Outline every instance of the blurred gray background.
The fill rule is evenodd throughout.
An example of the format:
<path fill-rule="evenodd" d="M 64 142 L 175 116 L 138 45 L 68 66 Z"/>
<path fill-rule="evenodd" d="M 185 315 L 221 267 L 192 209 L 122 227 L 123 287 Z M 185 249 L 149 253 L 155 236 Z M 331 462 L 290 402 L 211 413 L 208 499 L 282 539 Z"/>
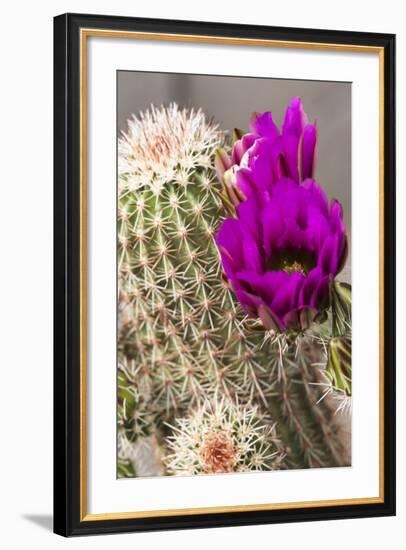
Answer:
<path fill-rule="evenodd" d="M 254 111 L 272 111 L 274 120 L 279 126 L 282 122 L 286 106 L 294 95 L 302 99 L 305 110 L 311 122 L 316 121 L 318 128 L 318 147 L 315 179 L 325 188 L 329 198 L 337 198 L 343 205 L 349 239 L 351 234 L 351 83 L 260 78 L 139 72 L 135 71 L 117 71 L 117 116 L 118 132 L 127 130 L 127 121 L 131 116 L 147 109 L 151 104 L 160 105 L 174 101 L 181 107 L 201 107 L 209 118 L 213 118 L 219 124 L 221 129 L 228 131 L 236 127 L 247 130 L 250 114 Z M 350 257 L 341 278 L 350 282 Z"/>

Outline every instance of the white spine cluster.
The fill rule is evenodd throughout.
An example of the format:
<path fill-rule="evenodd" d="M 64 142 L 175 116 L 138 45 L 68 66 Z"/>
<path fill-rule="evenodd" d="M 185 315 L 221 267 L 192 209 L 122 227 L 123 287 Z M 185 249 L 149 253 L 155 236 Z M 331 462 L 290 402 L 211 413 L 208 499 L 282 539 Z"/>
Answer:
<path fill-rule="evenodd" d="M 189 174 L 199 167 L 208 167 L 211 163 L 210 155 L 220 143 L 220 134 L 217 126 L 206 120 L 203 110 L 185 109 L 180 109 L 176 103 L 172 103 L 168 107 L 162 106 L 158 108 L 153 106 L 147 111 L 131 119 L 128 123 L 128 133 L 123 132 L 118 145 L 118 159 L 119 187 L 120 191 L 126 190 L 135 191 L 143 187 L 148 187 L 158 195 L 167 182 L 175 181 L 181 184 L 188 181 Z"/>
<path fill-rule="evenodd" d="M 259 412 L 257 407 L 250 405 L 242 406 L 223 398 L 210 401 L 197 408 L 190 416 L 177 419 L 175 426 L 170 426 L 173 431 L 173 435 L 167 438 L 169 453 L 165 460 L 169 472 L 175 475 L 190 475 L 197 474 L 257 471 L 275 469 L 279 468 L 283 455 L 277 445 L 269 419 L 265 419 Z"/>

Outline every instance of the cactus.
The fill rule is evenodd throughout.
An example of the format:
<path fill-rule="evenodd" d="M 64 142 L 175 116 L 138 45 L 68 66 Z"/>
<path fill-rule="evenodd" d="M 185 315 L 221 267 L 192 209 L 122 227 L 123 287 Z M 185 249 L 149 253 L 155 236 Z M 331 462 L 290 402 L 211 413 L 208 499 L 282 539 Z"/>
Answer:
<path fill-rule="evenodd" d="M 188 417 L 176 419 L 176 426 L 168 426 L 173 430 L 173 434 L 168 439 L 169 453 L 165 460 L 169 472 L 178 475 L 188 475 L 206 473 L 244 472 L 249 471 L 277 469 L 284 456 L 279 446 L 279 441 L 274 437 L 275 427 L 260 414 L 256 406 L 251 405 L 243 406 L 228 400 L 216 398 L 212 401 L 207 401 Z"/>
<path fill-rule="evenodd" d="M 326 342 L 320 338 L 316 339 L 313 333 L 317 328 L 315 322 L 310 331 L 295 336 L 291 339 L 285 335 L 272 335 L 268 344 L 270 373 L 272 388 L 268 400 L 268 410 L 277 423 L 278 435 L 286 445 L 286 467 L 291 468 L 344 466 L 350 464 L 350 452 L 348 434 L 350 416 L 341 417 L 336 415 L 338 407 L 337 401 L 341 396 L 327 375 L 327 357 L 325 353 Z M 317 327 L 324 332 L 327 327 Z"/>
<path fill-rule="evenodd" d="M 256 339 L 247 340 L 241 327 L 244 315 L 236 305 L 228 284 L 223 277 L 214 236 L 223 215 L 213 164 L 213 153 L 223 138 L 217 127 L 206 122 L 201 112 L 180 111 L 173 104 L 169 109 L 153 110 L 144 117 L 145 132 L 138 129 L 142 122 L 135 120 L 129 134 L 120 141 L 121 170 L 119 180 L 118 265 L 120 296 L 119 389 L 124 378 L 137 388 L 137 393 L 150 403 L 149 410 L 155 410 L 157 418 L 168 418 L 172 413 L 201 400 L 202 396 L 212 393 L 219 387 L 226 394 L 242 393 L 252 396 L 262 391 L 258 379 L 265 376 L 255 358 Z M 170 143 L 173 138 L 174 121 L 179 121 L 177 138 L 180 142 L 194 130 L 196 134 L 190 140 L 190 150 L 171 167 L 140 168 L 140 179 L 135 178 L 137 168 L 131 166 L 132 151 L 149 135 L 151 149 L 158 143 Z M 141 420 L 137 429 L 148 435 L 148 429 Z M 144 182 L 145 173 L 150 173 L 151 181 Z M 158 129 L 160 133 L 153 140 L 151 136 Z M 173 156 L 180 151 L 167 151 Z M 168 181 L 163 178 L 166 169 Z"/>
<path fill-rule="evenodd" d="M 213 408 L 218 399 L 228 414 L 256 415 L 272 426 L 272 434 L 260 437 L 264 460 L 254 460 L 255 469 L 304 467 L 341 465 L 347 462 L 340 435 L 334 423 L 334 411 L 330 399 L 323 399 L 323 385 L 320 381 L 327 364 L 323 344 L 307 332 L 293 338 L 268 331 L 245 315 L 222 272 L 222 267 L 214 237 L 226 213 L 222 205 L 221 190 L 214 171 L 214 155 L 219 146 L 227 147 L 225 138 L 216 125 L 206 119 L 202 111 L 181 110 L 173 103 L 170 107 L 153 108 L 129 122 L 128 133 L 121 136 L 119 142 L 118 233 L 119 338 L 118 343 L 118 475 L 122 477 L 191 471 L 181 451 L 174 457 L 182 439 L 178 434 L 209 414 L 207 402 Z M 247 468 L 252 462 L 248 455 L 226 463 L 228 469 L 231 464 Z M 228 442 L 214 438 L 211 443 L 218 443 L 227 448 Z M 150 449 L 149 460 L 142 459 L 145 448 Z M 275 459 L 269 462 L 269 448 Z M 255 421 L 252 434 L 258 434 Z"/>

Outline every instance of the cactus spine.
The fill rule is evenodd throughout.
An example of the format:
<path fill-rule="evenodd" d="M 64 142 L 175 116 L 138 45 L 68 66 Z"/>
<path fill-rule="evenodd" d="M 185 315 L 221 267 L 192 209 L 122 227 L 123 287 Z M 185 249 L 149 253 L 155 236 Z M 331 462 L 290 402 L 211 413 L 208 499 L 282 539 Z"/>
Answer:
<path fill-rule="evenodd" d="M 210 473 L 242 472 L 260 470 L 267 470 L 278 468 L 284 456 L 277 439 L 274 435 L 274 425 L 268 423 L 256 406 L 250 405 L 242 406 L 227 399 L 217 397 L 211 401 L 207 401 L 186 418 L 177 418 L 175 426 L 171 426 L 173 435 L 169 436 L 168 441 L 169 452 L 165 460 L 169 472 L 178 475 L 182 474 L 187 475 Z"/>

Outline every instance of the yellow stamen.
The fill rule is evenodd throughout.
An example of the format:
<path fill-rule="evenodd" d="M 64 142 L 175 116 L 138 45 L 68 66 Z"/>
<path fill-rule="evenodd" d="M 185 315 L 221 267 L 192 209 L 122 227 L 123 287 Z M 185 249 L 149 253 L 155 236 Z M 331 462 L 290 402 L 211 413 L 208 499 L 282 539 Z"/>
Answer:
<path fill-rule="evenodd" d="M 283 271 L 284 271 L 289 274 L 296 272 L 300 273 L 305 274 L 305 270 L 301 263 L 295 260 L 293 263 L 289 263 L 285 261 L 283 264 Z"/>

